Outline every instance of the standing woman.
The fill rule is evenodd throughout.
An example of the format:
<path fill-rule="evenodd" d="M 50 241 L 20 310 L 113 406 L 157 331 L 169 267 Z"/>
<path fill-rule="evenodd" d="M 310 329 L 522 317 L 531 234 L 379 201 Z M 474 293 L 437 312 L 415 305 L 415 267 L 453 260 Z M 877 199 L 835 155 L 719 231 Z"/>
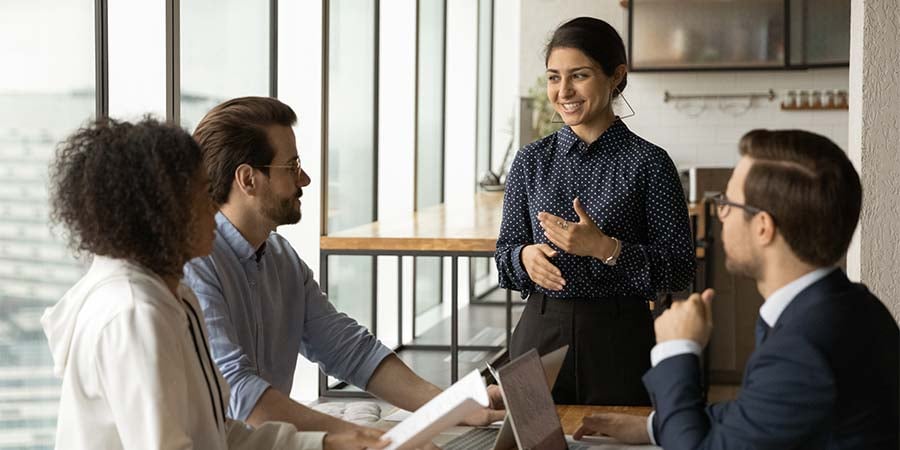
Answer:
<path fill-rule="evenodd" d="M 545 49 L 548 98 L 566 125 L 558 131 L 524 147 L 515 158 L 508 177 L 503 209 L 503 218 L 495 256 L 501 287 L 518 290 L 529 299 L 509 346 L 511 358 L 536 347 L 541 354 L 567 344 L 571 347 L 552 392 L 556 404 L 650 405 L 641 377 L 650 366 L 650 350 L 655 341 L 648 302 L 660 292 L 687 289 L 694 275 L 695 265 L 687 206 L 675 166 L 665 151 L 634 134 L 612 111 L 612 102 L 625 88 L 627 80 L 625 47 L 620 36 L 607 22 L 583 16 L 561 25 Z"/>

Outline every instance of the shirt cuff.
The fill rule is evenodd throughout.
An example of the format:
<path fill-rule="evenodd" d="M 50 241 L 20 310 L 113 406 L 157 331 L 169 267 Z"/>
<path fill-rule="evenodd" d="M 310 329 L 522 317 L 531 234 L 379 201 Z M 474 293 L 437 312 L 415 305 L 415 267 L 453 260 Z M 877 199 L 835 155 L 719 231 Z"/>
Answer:
<path fill-rule="evenodd" d="M 377 347 L 373 349 L 354 373 L 345 380 L 356 386 L 365 390 L 371 380 L 372 375 L 385 358 L 394 353 L 387 347 L 378 340 Z"/>
<path fill-rule="evenodd" d="M 524 267 L 521 260 L 521 253 L 525 245 L 521 245 L 512 249 L 510 256 L 513 269 L 521 287 L 521 291 L 524 297 L 526 292 L 530 292 L 531 290 L 532 281 Z"/>
<path fill-rule="evenodd" d="M 651 363 L 653 367 L 657 366 L 659 363 L 668 358 L 683 354 L 694 354 L 699 357 L 702 353 L 702 348 L 694 341 L 686 339 L 676 339 L 659 343 L 652 348 L 651 353 Z"/>
<path fill-rule="evenodd" d="M 655 446 L 659 445 L 655 438 L 653 427 L 653 419 L 655 415 L 655 411 L 651 411 L 651 412 L 647 419 L 646 424 L 646 430 L 649 437 L 650 443 Z"/>
<path fill-rule="evenodd" d="M 630 291 L 651 297 L 653 296 L 653 289 L 651 288 L 650 269 L 650 263 L 643 246 L 634 244 L 620 240 L 621 247 L 619 256 L 617 260 L 616 271 L 623 276 L 627 283 L 626 290 L 630 287 Z M 602 260 L 597 262 L 603 264 Z"/>
<path fill-rule="evenodd" d="M 263 394 L 272 385 L 262 378 L 254 374 L 246 376 L 243 380 L 238 381 L 232 388 L 228 414 L 232 418 L 241 421 L 246 421 Z"/>

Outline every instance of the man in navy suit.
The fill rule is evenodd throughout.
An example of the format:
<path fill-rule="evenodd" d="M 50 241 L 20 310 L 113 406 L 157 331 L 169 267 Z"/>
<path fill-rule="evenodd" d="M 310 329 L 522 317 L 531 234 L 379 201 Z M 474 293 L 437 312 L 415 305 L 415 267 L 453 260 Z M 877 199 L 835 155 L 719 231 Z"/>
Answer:
<path fill-rule="evenodd" d="M 601 414 L 585 418 L 576 435 L 607 434 L 629 443 L 656 443 L 667 449 L 898 449 L 898 417 L 900 332 L 894 319 L 881 302 L 861 284 L 851 283 L 836 265 L 849 246 L 860 212 L 862 193 L 858 175 L 842 150 L 826 138 L 808 132 L 753 130 L 740 141 L 740 159 L 724 193 L 716 198 L 728 271 L 752 277 L 765 300 L 756 326 L 757 347 L 748 362 L 738 399 L 706 406 L 700 384 L 700 353 L 708 342 L 712 327 L 711 313 L 712 289 L 675 304 L 655 321 L 657 344 L 651 352 L 652 367 L 642 378 L 656 409 L 649 418 L 616 414 Z"/>

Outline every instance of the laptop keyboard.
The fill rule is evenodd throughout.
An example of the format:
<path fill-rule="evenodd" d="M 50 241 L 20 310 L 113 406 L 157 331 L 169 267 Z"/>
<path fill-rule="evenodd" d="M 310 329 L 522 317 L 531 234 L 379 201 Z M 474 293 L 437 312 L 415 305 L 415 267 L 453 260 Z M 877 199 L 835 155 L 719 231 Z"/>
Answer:
<path fill-rule="evenodd" d="M 499 432 L 498 428 L 474 428 L 455 438 L 442 447 L 445 450 L 491 450 Z"/>

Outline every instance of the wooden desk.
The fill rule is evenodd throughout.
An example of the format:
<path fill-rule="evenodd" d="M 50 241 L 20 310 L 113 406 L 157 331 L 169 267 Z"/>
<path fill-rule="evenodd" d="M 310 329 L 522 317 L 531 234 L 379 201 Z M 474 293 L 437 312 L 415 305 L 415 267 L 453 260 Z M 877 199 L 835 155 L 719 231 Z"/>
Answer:
<path fill-rule="evenodd" d="M 574 433 L 582 423 L 582 418 L 595 413 L 610 412 L 622 413 L 647 417 L 653 408 L 649 407 L 611 406 L 564 405 L 557 405 L 557 411 L 565 434 L 570 435 Z"/>

